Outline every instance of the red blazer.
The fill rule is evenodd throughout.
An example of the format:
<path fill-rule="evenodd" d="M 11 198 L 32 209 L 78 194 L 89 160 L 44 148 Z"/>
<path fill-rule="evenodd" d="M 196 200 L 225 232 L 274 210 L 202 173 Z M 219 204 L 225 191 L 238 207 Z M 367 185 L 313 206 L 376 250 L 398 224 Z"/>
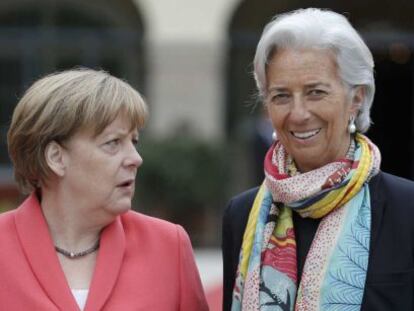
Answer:
<path fill-rule="evenodd" d="M 116 311 L 142 310 L 149 311 L 203 311 L 208 309 L 197 268 L 194 261 L 191 245 L 188 236 L 180 226 L 131 211 L 119 217 L 103 230 L 96 265 L 87 300 L 85 311 L 107 310 Z M 37 198 L 33 193 L 19 208 L 0 216 L 0 310 L 35 310 L 47 311 L 52 310 L 80 311 L 64 276 Z"/>

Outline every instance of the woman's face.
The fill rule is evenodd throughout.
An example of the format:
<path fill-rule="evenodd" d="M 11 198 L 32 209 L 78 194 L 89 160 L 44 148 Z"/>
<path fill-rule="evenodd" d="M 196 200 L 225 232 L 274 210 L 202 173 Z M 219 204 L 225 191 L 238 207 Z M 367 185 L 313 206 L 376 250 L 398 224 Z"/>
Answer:
<path fill-rule="evenodd" d="M 142 159 L 136 149 L 136 144 L 138 140 L 138 129 L 131 130 L 126 117 L 121 112 L 115 120 L 104 129 L 98 136 L 94 136 L 92 130 L 82 130 L 75 134 L 67 143 L 63 152 L 65 167 L 65 172 L 62 180 L 65 191 L 83 207 L 88 207 L 90 211 L 109 216 L 115 216 L 127 211 L 131 208 L 131 201 L 135 188 L 135 179 L 138 167 L 142 164 Z"/>
<path fill-rule="evenodd" d="M 362 99 L 362 89 L 358 89 L 352 99 L 349 96 L 347 90 L 340 79 L 334 55 L 329 50 L 311 49 L 296 50 L 290 49 L 280 49 L 272 58 L 267 67 L 267 74 L 268 94 L 265 102 L 274 128 L 277 133 L 278 138 L 293 158 L 300 171 L 304 172 L 315 169 L 346 155 L 350 142 L 350 136 L 347 131 L 348 124 L 351 113 L 355 115 L 356 109 Z"/>

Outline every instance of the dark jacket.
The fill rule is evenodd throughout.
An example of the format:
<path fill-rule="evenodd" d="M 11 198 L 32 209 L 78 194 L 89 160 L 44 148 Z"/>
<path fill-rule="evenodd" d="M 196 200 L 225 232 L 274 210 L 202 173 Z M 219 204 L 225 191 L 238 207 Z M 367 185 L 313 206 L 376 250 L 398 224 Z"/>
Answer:
<path fill-rule="evenodd" d="M 369 181 L 371 200 L 372 221 L 371 230 L 370 253 L 367 276 L 361 311 L 414 311 L 414 182 L 385 173 L 381 172 Z M 254 188 L 235 197 L 231 200 L 225 212 L 223 220 L 223 232 L 222 236 L 224 289 L 223 298 L 223 311 L 229 311 L 231 307 L 232 292 L 244 230 L 247 222 L 248 216 L 258 189 Z"/>

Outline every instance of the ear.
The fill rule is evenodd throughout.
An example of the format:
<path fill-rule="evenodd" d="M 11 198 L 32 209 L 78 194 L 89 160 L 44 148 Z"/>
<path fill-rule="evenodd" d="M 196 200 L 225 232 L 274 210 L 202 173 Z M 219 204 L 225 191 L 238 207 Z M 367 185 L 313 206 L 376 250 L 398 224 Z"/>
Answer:
<path fill-rule="evenodd" d="M 351 92 L 352 92 L 351 104 L 350 111 L 352 115 L 357 116 L 358 112 L 359 112 L 363 102 L 365 98 L 365 87 L 361 85 L 360 86 L 356 86 Z"/>
<path fill-rule="evenodd" d="M 45 156 L 46 162 L 49 167 L 56 175 L 60 177 L 64 176 L 66 167 L 64 159 L 64 151 L 62 146 L 60 145 L 55 141 L 52 141 L 46 146 L 45 151 Z"/>

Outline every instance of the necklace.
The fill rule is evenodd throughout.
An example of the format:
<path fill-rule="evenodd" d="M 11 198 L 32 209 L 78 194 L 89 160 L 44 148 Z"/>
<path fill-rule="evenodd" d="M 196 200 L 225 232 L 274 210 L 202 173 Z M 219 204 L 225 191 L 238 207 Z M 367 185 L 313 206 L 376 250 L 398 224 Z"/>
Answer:
<path fill-rule="evenodd" d="M 55 246 L 55 250 L 59 253 L 70 259 L 75 259 L 86 256 L 87 255 L 94 252 L 98 249 L 100 245 L 100 241 L 99 240 L 91 247 L 83 251 L 77 252 L 71 252 L 63 249 L 57 246 Z"/>

